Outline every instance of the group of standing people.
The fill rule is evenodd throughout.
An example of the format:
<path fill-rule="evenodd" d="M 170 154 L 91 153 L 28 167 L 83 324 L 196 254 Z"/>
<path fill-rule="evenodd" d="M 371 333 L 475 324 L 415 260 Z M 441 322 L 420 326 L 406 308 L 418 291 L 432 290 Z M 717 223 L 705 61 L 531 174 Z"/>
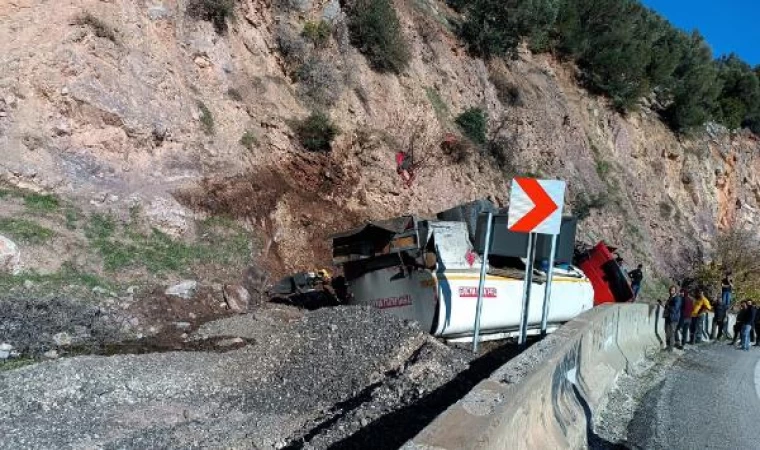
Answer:
<path fill-rule="evenodd" d="M 669 297 L 664 303 L 660 302 L 664 309 L 663 316 L 665 323 L 666 345 L 667 349 L 680 348 L 687 344 L 697 344 L 711 339 L 708 329 L 708 313 L 717 308 L 705 297 L 704 292 L 700 287 L 690 293 L 687 287 L 683 287 L 679 290 L 676 286 L 671 286 L 669 290 Z M 718 323 L 714 320 L 713 325 L 717 327 Z M 725 327 L 725 323 L 722 324 L 721 331 Z"/>
<path fill-rule="evenodd" d="M 721 282 L 721 296 L 711 303 L 705 296 L 705 291 L 701 288 L 694 289 L 691 293 L 685 286 L 679 290 L 675 285 L 670 287 L 668 300 L 659 302 L 664 310 L 663 317 L 665 322 L 666 344 L 667 349 L 680 348 L 688 344 L 696 344 L 706 341 L 726 338 L 731 340 L 730 345 L 736 345 L 736 341 L 740 338 L 740 349 L 748 351 L 751 344 L 757 338 L 756 345 L 760 346 L 760 315 L 753 301 L 747 300 L 740 303 L 736 322 L 733 328 L 733 338 L 728 329 L 728 313 L 732 306 L 732 299 L 734 286 L 731 272 L 726 272 Z M 708 312 L 714 313 L 711 329 L 708 332 Z"/>
<path fill-rule="evenodd" d="M 755 330 L 760 330 L 760 324 L 756 323 L 760 315 L 757 314 L 757 309 L 753 301 L 748 300 L 741 302 L 740 307 L 734 327 L 734 338 L 731 344 L 735 345 L 737 339 L 737 335 L 741 335 L 740 346 L 741 350 L 749 351 L 750 346 L 758 334 Z M 760 339 L 758 339 L 756 345 L 760 345 Z"/>

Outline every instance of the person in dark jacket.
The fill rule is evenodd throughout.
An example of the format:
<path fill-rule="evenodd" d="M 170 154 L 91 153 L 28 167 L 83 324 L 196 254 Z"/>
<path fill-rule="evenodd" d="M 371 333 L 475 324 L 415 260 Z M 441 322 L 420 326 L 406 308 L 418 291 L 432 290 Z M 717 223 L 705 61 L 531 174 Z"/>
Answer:
<path fill-rule="evenodd" d="M 740 312 L 740 316 L 736 320 L 741 323 L 741 349 L 745 351 L 749 351 L 750 341 L 750 335 L 754 322 L 755 324 L 756 309 L 752 301 L 747 301 L 744 309 Z"/>
<path fill-rule="evenodd" d="M 714 315 L 713 317 L 710 338 L 712 340 L 718 339 L 718 340 L 722 339 L 724 335 L 730 339 L 727 327 L 727 304 L 723 302 L 722 298 L 716 300 L 713 304 Z"/>
<path fill-rule="evenodd" d="M 633 291 L 634 297 L 634 301 L 637 300 L 641 287 L 643 279 L 643 265 L 639 264 L 636 269 L 635 269 L 628 274 L 631 280 L 631 287 Z"/>
<path fill-rule="evenodd" d="M 682 307 L 682 299 L 680 295 L 678 295 L 678 290 L 676 286 L 671 286 L 669 290 L 669 298 L 663 303 L 658 301 L 663 307 L 663 317 L 665 326 L 666 350 L 673 350 L 673 340 L 674 338 L 676 347 L 680 347 L 678 333 L 678 328 Z"/>
<path fill-rule="evenodd" d="M 733 330 L 734 333 L 731 345 L 735 345 L 738 339 L 740 338 L 743 324 L 743 320 L 746 320 L 746 301 L 739 302 L 739 308 Z"/>
<path fill-rule="evenodd" d="M 689 342 L 688 338 L 691 325 L 691 318 L 694 307 L 694 300 L 688 295 L 688 291 L 686 287 L 681 288 L 681 296 L 682 301 L 680 319 L 679 317 L 678 327 L 681 332 L 681 346 L 678 348 L 682 348 Z"/>

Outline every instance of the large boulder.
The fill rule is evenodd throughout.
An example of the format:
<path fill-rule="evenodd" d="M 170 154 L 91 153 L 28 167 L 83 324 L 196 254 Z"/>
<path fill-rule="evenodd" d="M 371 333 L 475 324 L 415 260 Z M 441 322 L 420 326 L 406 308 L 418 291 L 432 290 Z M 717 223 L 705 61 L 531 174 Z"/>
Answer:
<path fill-rule="evenodd" d="M 250 295 L 247 289 L 240 285 L 225 285 L 223 291 L 224 298 L 227 305 L 228 310 L 238 313 L 244 313 L 248 310 L 250 299 Z"/>
<path fill-rule="evenodd" d="M 168 235 L 174 238 L 181 238 L 192 230 L 193 222 L 193 213 L 172 198 L 162 197 L 156 197 L 151 201 L 146 210 L 145 214 L 151 226 Z"/>
<path fill-rule="evenodd" d="M 0 343 L 0 360 L 5 360 L 9 358 L 13 349 L 13 346 L 7 343 Z"/>
<path fill-rule="evenodd" d="M 177 284 L 169 287 L 165 291 L 165 295 L 179 297 L 185 299 L 191 299 L 195 294 L 197 290 L 198 285 L 197 281 L 191 280 L 184 280 Z"/>
<path fill-rule="evenodd" d="M 19 273 L 21 268 L 20 261 L 20 251 L 17 245 L 9 239 L 0 235 L 0 273 L 17 274 Z"/>

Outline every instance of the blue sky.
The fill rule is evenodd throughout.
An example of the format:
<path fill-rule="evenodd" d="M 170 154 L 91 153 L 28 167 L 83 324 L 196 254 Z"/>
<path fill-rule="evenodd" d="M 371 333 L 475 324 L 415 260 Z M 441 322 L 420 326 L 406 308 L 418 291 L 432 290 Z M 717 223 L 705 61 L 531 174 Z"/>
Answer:
<path fill-rule="evenodd" d="M 753 66 L 760 64 L 760 0 L 640 0 L 646 5 L 658 12 L 670 21 L 674 25 L 688 31 L 698 29 L 710 45 L 716 57 L 720 55 L 735 52 Z"/>

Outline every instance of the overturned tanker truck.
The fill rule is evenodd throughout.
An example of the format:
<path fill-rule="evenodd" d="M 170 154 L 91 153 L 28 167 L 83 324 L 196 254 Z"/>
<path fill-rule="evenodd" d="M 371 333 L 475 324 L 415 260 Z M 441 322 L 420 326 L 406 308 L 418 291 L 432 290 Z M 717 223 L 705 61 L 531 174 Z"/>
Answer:
<path fill-rule="evenodd" d="M 470 341 L 473 334 L 481 264 L 489 209 L 495 213 L 483 300 L 481 335 L 483 340 L 508 338 L 517 334 L 520 326 L 527 245 L 527 235 L 507 231 L 507 213 L 499 211 L 488 201 L 476 201 L 438 214 L 435 220 L 406 216 L 388 220 L 368 223 L 360 228 L 332 236 L 333 262 L 342 267 L 351 293 L 348 303 L 372 306 L 404 318 L 417 321 L 433 335 L 452 341 Z M 557 247 L 548 321 L 550 331 L 595 305 L 595 283 L 608 285 L 611 277 L 598 273 L 597 280 L 591 280 L 574 264 L 576 219 L 567 216 L 563 221 Z M 538 237 L 534 278 L 529 309 L 529 335 L 540 332 L 550 239 Z M 621 270 L 611 276 L 616 287 L 627 283 Z M 620 292 L 613 300 L 627 300 L 625 292 Z M 592 256 L 596 255 L 595 247 L 589 251 Z"/>

